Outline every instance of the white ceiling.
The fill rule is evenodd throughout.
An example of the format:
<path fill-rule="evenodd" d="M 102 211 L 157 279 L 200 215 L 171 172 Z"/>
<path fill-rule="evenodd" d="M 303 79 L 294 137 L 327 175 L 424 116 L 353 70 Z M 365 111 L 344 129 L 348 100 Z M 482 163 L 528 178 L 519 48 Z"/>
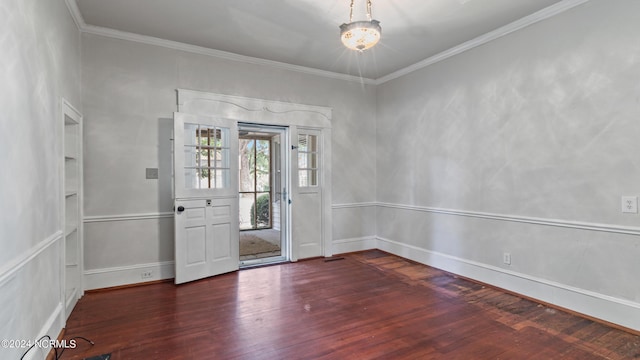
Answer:
<path fill-rule="evenodd" d="M 350 0 L 75 0 L 85 24 L 93 30 L 103 28 L 168 40 L 260 59 L 264 59 L 314 69 L 372 79 L 378 79 L 417 63 L 547 8 L 569 0 L 372 0 L 373 17 L 382 23 L 382 41 L 375 47 L 360 54 L 342 47 L 339 35 L 339 25 L 348 21 Z"/>

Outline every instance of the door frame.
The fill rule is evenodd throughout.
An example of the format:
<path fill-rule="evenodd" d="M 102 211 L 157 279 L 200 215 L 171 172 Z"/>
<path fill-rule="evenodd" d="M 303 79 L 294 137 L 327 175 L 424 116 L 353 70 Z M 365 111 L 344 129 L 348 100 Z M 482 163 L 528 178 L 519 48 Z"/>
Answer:
<path fill-rule="evenodd" d="M 328 107 L 316 106 L 236 96 L 184 89 L 177 89 L 178 111 L 182 112 L 237 120 L 239 122 L 289 127 L 289 144 L 293 143 L 291 137 L 298 133 L 298 127 L 309 129 L 318 129 L 322 134 L 323 163 L 325 167 L 321 173 L 322 194 L 321 199 L 321 225 L 322 253 L 316 256 L 332 256 L 332 236 L 331 169 L 331 130 L 332 109 Z M 291 261 L 297 261 L 299 257 L 299 242 L 293 236 L 290 240 L 291 246 Z M 290 213 L 290 226 L 295 226 L 296 218 Z M 297 185 L 291 183 L 292 188 Z"/>
<path fill-rule="evenodd" d="M 287 203 L 289 196 L 285 194 L 286 198 L 281 198 L 281 208 L 286 209 L 280 213 L 281 220 L 280 221 L 281 256 L 252 260 L 248 260 L 244 262 L 240 261 L 240 268 L 244 268 L 266 264 L 290 261 L 291 257 L 291 214 L 290 207 Z M 258 131 L 267 133 L 280 134 L 283 148 L 290 149 L 289 137 L 290 139 L 290 131 L 289 127 L 277 125 L 273 125 L 254 123 L 238 122 L 238 130 Z M 281 168 L 285 171 L 284 175 L 281 179 L 281 187 L 285 188 L 288 194 L 291 190 L 291 157 L 290 152 L 281 153 Z M 275 194 L 277 189 L 273 189 Z"/>

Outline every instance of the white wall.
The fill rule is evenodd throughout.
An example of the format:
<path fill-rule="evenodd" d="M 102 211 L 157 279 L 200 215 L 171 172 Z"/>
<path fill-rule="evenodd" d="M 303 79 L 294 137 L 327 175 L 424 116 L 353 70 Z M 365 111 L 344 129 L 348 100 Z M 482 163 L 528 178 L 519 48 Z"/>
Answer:
<path fill-rule="evenodd" d="M 0 339 L 33 340 L 45 333 L 56 339 L 63 325 L 62 312 L 62 281 L 63 265 L 60 259 L 62 247 L 61 200 L 62 131 L 61 102 L 63 97 L 76 107 L 80 107 L 80 35 L 63 1 L 3 0 L 0 6 L 0 47 L 2 51 L 0 59 L 0 107 L 3 111 L 0 120 L 0 234 Z M 26 349 L 14 349 L 0 348 L 0 359 L 18 359 Z"/>
<path fill-rule="evenodd" d="M 621 195 L 640 195 L 640 17 L 640 2 L 629 0 L 592 0 L 569 11 L 403 77 L 380 85 L 377 90 L 377 154 L 378 246 L 383 249 L 635 329 L 640 329 L 640 289 L 637 279 L 640 269 L 640 214 L 621 214 Z M 503 252 L 511 252 L 512 265 L 503 264 Z"/>
<path fill-rule="evenodd" d="M 155 279 L 172 277 L 173 241 L 171 182 L 171 149 L 172 113 L 177 110 L 176 89 L 181 88 L 272 100 L 331 107 L 333 111 L 333 129 L 332 200 L 335 205 L 333 236 L 336 250 L 370 247 L 375 234 L 375 90 L 373 86 L 322 77 L 281 69 L 232 61 L 97 35 L 84 34 L 82 40 L 85 167 L 85 263 L 87 288 L 93 288 L 141 282 L 141 272 L 151 270 Z M 160 180 L 145 180 L 145 168 L 159 168 Z"/>

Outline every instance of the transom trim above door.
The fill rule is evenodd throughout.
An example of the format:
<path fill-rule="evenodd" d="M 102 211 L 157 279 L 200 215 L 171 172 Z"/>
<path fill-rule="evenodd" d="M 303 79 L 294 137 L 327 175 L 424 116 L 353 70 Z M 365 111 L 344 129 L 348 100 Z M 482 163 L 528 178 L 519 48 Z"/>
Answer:
<path fill-rule="evenodd" d="M 265 123 L 283 126 L 297 126 L 331 128 L 332 109 L 327 107 L 291 103 L 221 94 L 182 89 L 177 89 L 178 95 L 178 112 L 195 113 L 207 116 L 217 116 L 229 118 L 244 122 L 259 123 Z"/>

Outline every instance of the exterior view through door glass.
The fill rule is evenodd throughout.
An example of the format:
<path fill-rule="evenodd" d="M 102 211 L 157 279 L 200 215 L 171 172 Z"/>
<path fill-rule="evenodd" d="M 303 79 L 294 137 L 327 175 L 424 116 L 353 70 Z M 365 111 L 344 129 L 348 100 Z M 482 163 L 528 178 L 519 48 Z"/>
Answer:
<path fill-rule="evenodd" d="M 239 128 L 239 242 L 240 266 L 248 266 L 274 262 L 288 261 L 288 251 L 286 221 L 287 202 L 282 199 L 286 194 L 286 170 L 283 166 L 283 158 L 286 154 L 284 140 L 286 140 L 286 128 L 264 126 L 249 124 L 241 124 Z"/>

